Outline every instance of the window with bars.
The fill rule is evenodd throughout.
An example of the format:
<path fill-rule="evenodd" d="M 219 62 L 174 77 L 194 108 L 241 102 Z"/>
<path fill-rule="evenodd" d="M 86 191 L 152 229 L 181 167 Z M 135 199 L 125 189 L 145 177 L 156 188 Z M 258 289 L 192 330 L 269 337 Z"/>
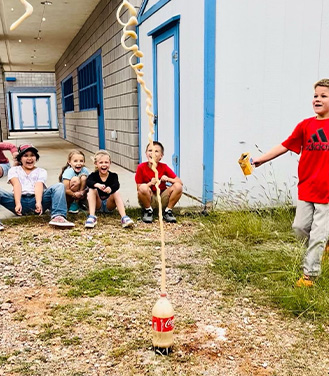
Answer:
<path fill-rule="evenodd" d="M 97 84 L 96 63 L 96 59 L 93 59 L 88 63 L 84 65 L 80 68 L 78 68 L 78 75 L 79 97 L 79 104 L 80 110 L 84 110 L 93 109 L 97 108 Z"/>
<path fill-rule="evenodd" d="M 74 111 L 74 105 L 73 86 L 73 79 L 71 75 L 70 77 L 69 77 L 63 81 L 62 87 L 63 89 L 63 109 L 64 113 Z"/>

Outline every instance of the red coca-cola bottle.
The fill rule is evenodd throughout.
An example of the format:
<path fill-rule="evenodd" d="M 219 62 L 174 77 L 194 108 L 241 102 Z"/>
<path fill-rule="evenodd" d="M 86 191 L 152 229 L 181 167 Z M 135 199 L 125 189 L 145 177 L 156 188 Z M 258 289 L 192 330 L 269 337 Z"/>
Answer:
<path fill-rule="evenodd" d="M 157 301 L 153 308 L 152 313 L 152 321 L 153 345 L 155 352 L 167 355 L 171 352 L 173 344 L 174 318 L 174 312 L 173 308 L 171 304 L 167 298 L 166 293 L 161 293 L 160 297 Z"/>

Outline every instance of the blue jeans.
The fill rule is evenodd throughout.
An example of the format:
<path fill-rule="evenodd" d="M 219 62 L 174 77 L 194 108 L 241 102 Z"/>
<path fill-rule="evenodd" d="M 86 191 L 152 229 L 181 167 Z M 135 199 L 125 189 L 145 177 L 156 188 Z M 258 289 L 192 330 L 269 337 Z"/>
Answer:
<path fill-rule="evenodd" d="M 57 216 L 61 216 L 66 217 L 67 212 L 67 208 L 65 188 L 63 183 L 57 183 L 43 191 L 42 202 L 43 213 L 49 208 L 51 212 L 51 218 Z M 21 199 L 22 211 L 22 215 L 32 214 L 35 213 L 35 205 L 36 203 L 34 195 L 22 195 Z M 15 202 L 13 193 L 10 193 L 0 188 L 0 205 L 4 206 L 7 209 L 15 214 Z"/>

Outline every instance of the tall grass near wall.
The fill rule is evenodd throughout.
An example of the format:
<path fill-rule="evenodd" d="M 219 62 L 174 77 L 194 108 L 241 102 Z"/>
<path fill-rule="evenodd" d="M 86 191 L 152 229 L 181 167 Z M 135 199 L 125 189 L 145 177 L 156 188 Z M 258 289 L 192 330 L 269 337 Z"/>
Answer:
<path fill-rule="evenodd" d="M 201 243 L 213 260 L 210 269 L 223 281 L 224 293 L 232 294 L 239 290 L 245 289 L 258 302 L 262 304 L 273 304 L 292 314 L 310 319 L 319 319 L 327 321 L 329 317 L 329 273 L 328 260 L 324 257 L 322 275 L 313 288 L 295 288 L 295 282 L 302 274 L 301 266 L 305 249 L 304 245 L 297 241 L 292 231 L 291 226 L 294 216 L 294 209 L 290 206 L 285 205 L 274 209 L 227 211 L 213 211 L 206 217 L 202 219 L 202 229 L 197 236 L 197 241 Z"/>

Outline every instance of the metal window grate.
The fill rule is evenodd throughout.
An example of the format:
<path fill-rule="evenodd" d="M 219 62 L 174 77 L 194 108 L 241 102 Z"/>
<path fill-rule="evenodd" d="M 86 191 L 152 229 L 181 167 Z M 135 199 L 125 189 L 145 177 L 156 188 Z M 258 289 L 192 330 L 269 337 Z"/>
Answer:
<path fill-rule="evenodd" d="M 80 110 L 84 110 L 93 109 L 97 108 L 97 84 L 96 63 L 96 59 L 93 59 L 87 64 L 78 70 L 79 97 L 79 102 Z"/>
<path fill-rule="evenodd" d="M 73 79 L 74 78 L 70 77 L 63 81 L 63 111 L 65 112 L 74 111 L 74 105 L 73 86 Z"/>

